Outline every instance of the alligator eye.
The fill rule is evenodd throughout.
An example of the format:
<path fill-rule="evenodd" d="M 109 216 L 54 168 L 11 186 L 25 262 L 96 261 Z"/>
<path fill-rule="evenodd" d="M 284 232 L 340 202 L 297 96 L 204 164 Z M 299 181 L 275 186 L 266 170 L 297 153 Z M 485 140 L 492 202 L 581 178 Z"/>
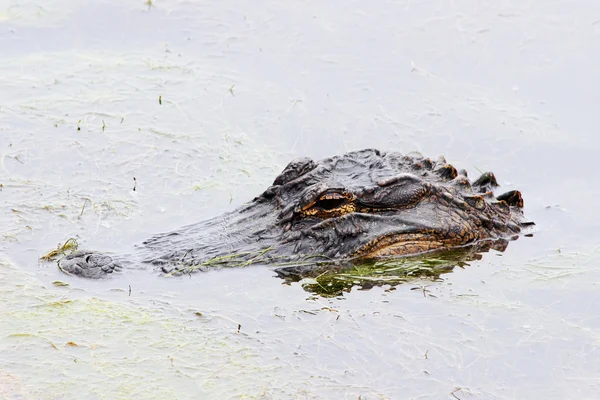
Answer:
<path fill-rule="evenodd" d="M 332 218 L 341 216 L 345 214 L 351 213 L 356 211 L 356 206 L 354 202 L 356 197 L 350 193 L 341 192 L 332 190 L 328 190 L 326 193 L 322 193 L 319 198 L 312 202 L 307 204 L 296 212 L 305 217 L 316 217 L 324 219 Z"/>
<path fill-rule="evenodd" d="M 314 206 L 323 210 L 332 210 L 337 208 L 341 206 L 346 203 L 346 199 L 344 198 L 333 198 L 329 199 L 321 199 L 317 201 L 314 205 Z"/>

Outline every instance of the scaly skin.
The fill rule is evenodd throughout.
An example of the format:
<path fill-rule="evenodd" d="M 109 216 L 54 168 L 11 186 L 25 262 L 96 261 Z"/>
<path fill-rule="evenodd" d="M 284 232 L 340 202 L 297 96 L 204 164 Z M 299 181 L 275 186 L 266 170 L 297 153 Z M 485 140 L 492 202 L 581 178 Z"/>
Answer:
<path fill-rule="evenodd" d="M 493 173 L 486 173 L 473 182 L 469 180 L 465 171 L 458 171 L 441 156 L 436 162 L 417 154 L 404 154 L 367 149 L 325 159 L 317 162 L 307 158 L 296 159 L 289 164 L 266 191 L 241 208 L 218 217 L 151 238 L 138 248 L 137 256 L 114 257 L 87 252 L 76 252 L 59 261 L 60 269 L 68 273 L 90 278 L 101 278 L 126 265 L 148 263 L 159 266 L 165 273 L 185 273 L 222 266 L 241 266 L 256 263 L 278 264 L 306 260 L 353 260 L 404 256 L 474 245 L 504 249 L 508 239 L 514 239 L 527 227 L 534 224 L 525 219 L 522 212 L 523 200 L 519 191 L 512 191 L 496 197 L 492 190 L 498 186 Z"/>

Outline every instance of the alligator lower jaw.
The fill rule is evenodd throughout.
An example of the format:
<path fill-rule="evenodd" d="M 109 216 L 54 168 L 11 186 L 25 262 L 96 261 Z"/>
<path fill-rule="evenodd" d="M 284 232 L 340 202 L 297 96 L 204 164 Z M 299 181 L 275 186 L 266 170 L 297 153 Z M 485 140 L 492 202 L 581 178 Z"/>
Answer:
<path fill-rule="evenodd" d="M 372 241 L 364 245 L 352 255 L 351 259 L 366 259 L 389 258 L 409 256 L 413 256 L 440 251 L 445 251 L 453 249 L 468 248 L 481 252 L 486 252 L 492 249 L 503 253 L 508 245 L 508 241 L 518 239 L 517 235 L 505 238 L 494 238 L 488 237 L 477 240 L 470 240 L 466 242 L 460 242 L 450 239 L 441 239 L 432 235 L 420 234 L 406 234 L 392 234 Z"/>
<path fill-rule="evenodd" d="M 460 246 L 459 242 L 453 245 L 432 235 L 427 235 L 416 233 L 401 233 L 388 235 L 371 241 L 363 246 L 354 253 L 352 257 L 360 259 L 367 258 L 383 258 L 416 255 L 433 251 L 447 249 L 451 247 Z"/>
<path fill-rule="evenodd" d="M 376 246 L 368 251 L 362 250 L 358 256 L 361 258 L 384 258 L 398 256 L 416 255 L 442 249 L 449 248 L 445 243 L 439 241 L 419 240 L 414 240 L 412 241 L 405 241 L 383 246 Z"/>

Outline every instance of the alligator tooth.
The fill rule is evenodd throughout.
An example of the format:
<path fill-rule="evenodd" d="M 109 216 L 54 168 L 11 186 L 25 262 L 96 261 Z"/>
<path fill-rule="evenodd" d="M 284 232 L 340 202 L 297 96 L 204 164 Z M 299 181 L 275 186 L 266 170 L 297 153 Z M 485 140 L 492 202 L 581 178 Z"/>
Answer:
<path fill-rule="evenodd" d="M 523 208 L 524 205 L 522 197 L 520 192 L 516 190 L 513 190 L 497 196 L 497 200 L 501 201 L 505 201 L 509 206 L 515 206 L 521 208 Z"/>

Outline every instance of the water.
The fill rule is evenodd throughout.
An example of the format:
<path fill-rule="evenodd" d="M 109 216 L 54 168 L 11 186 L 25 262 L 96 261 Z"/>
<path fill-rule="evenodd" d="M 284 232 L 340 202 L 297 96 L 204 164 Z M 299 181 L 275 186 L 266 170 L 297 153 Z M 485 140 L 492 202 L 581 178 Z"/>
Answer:
<path fill-rule="evenodd" d="M 596 131 L 600 3 L 589 1 L 545 1 L 486 3 L 471 1 L 384 2 L 374 5 L 356 2 L 212 2 L 160 1 L 148 3 L 44 1 L 0 3 L 0 205 L 0 277 L 0 392 L 4 397 L 52 399 L 85 398 L 442 398 L 479 399 L 522 398 L 595 398 L 600 389 L 599 318 L 600 248 L 596 154 L 599 147 Z M 444 156 L 476 177 L 478 170 L 493 170 L 504 190 L 522 190 L 526 214 L 540 229 L 533 238 L 520 238 L 501 254 L 492 252 L 436 282 L 414 281 L 387 292 L 385 286 L 328 299 L 308 294 L 299 284 L 285 285 L 266 267 L 225 270 L 166 280 L 154 271 L 134 271 L 108 281 L 93 282 L 67 277 L 52 264 L 40 264 L 37 257 L 73 236 L 86 248 L 120 252 L 152 235 L 231 210 L 263 191 L 292 157 L 309 156 L 315 159 L 367 147 Z M 53 285 L 59 279 L 70 286 Z"/>

